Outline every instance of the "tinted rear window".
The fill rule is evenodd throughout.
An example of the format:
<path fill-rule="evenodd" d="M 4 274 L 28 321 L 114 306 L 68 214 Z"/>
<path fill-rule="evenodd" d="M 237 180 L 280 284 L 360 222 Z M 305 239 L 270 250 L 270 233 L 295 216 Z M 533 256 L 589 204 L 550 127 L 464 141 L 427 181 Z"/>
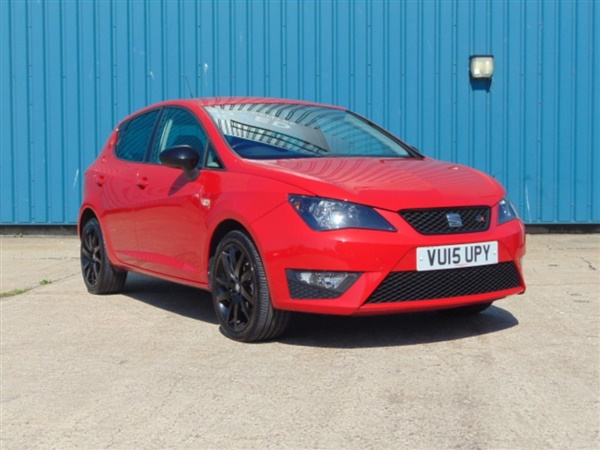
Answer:
<path fill-rule="evenodd" d="M 146 152 L 154 127 L 159 110 L 154 110 L 132 119 L 121 126 L 115 152 L 117 157 L 124 160 L 142 162 L 144 159 Z"/>

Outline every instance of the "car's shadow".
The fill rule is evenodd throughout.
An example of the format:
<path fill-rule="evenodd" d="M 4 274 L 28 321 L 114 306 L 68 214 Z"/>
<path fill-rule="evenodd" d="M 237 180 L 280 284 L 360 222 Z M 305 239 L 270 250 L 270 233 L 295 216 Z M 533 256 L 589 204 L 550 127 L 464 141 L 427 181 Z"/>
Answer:
<path fill-rule="evenodd" d="M 462 339 L 501 331 L 516 326 L 519 322 L 511 313 L 497 306 L 492 306 L 484 312 L 473 316 L 458 316 L 435 312 L 414 313 L 367 317 L 345 317 L 295 313 L 285 334 L 277 342 L 288 345 L 333 348 L 360 348 L 415 345 Z M 210 294 L 204 291 L 136 274 L 130 274 L 122 294 L 147 304 L 176 314 L 216 325 L 217 321 Z"/>
<path fill-rule="evenodd" d="M 290 345 L 335 348 L 360 348 L 415 345 L 469 338 L 496 332 L 516 326 L 519 322 L 511 313 L 499 307 L 493 306 L 482 313 L 470 316 L 461 316 L 446 314 L 442 312 L 428 312 L 366 317 L 346 317 L 305 314 L 295 314 L 287 331 L 279 342 Z"/>
<path fill-rule="evenodd" d="M 125 286 L 121 294 L 152 306 L 186 317 L 217 325 L 218 323 L 212 304 L 211 294 L 205 291 L 191 287 L 170 282 L 134 273 L 129 273 Z"/>

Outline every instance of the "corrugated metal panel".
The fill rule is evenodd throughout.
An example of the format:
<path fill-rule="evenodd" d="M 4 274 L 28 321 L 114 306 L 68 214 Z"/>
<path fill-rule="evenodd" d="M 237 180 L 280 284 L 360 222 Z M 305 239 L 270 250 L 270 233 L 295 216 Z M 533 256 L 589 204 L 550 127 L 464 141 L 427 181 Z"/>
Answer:
<path fill-rule="evenodd" d="M 346 106 L 375 120 L 432 156 L 477 167 L 504 183 L 528 224 L 600 223 L 599 79 L 600 71 L 597 49 L 600 41 L 596 24 L 600 11 L 597 2 L 500 2 L 496 1 L 448 2 L 323 2 L 261 1 L 168 2 L 134 1 L 124 2 L 0 2 L 1 120 L 1 224 L 75 224 L 81 196 L 81 176 L 118 120 L 138 108 L 163 99 L 194 96 L 253 95 L 298 98 Z M 490 91 L 473 89 L 467 72 L 470 54 L 493 54 L 496 70 Z"/>

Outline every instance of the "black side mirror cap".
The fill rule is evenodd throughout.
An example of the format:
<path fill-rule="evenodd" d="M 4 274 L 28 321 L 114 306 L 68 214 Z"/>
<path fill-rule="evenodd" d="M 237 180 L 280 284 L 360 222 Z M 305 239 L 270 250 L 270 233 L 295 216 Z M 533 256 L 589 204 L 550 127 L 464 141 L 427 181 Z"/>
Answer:
<path fill-rule="evenodd" d="M 182 169 L 189 180 L 192 181 L 198 177 L 199 171 L 197 167 L 200 157 L 197 151 L 192 147 L 188 145 L 181 145 L 166 149 L 162 152 L 161 152 L 159 157 L 162 164 L 168 167 Z"/>

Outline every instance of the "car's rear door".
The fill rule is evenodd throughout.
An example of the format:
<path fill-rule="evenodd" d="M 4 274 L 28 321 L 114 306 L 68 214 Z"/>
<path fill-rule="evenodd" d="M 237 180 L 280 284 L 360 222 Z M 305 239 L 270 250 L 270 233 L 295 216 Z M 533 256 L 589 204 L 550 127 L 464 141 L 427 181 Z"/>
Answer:
<path fill-rule="evenodd" d="M 137 265 L 136 257 L 137 245 L 134 217 L 135 205 L 139 202 L 140 188 L 136 185 L 140 169 L 145 165 L 144 160 L 160 110 L 153 110 L 132 118 L 120 126 L 115 147 L 115 158 L 105 158 L 98 167 L 98 173 L 94 174 L 96 182 L 101 189 L 100 199 L 104 213 L 102 220 L 105 238 L 120 260 L 125 263 Z"/>
<path fill-rule="evenodd" d="M 135 219 L 137 234 L 139 264 L 146 270 L 184 280 L 204 281 L 200 274 L 201 267 L 206 267 L 201 258 L 206 254 L 204 244 L 206 232 L 205 216 L 209 208 L 202 204 L 206 181 L 211 176 L 201 170 L 199 177 L 191 182 L 181 170 L 160 165 L 159 155 L 165 149 L 181 145 L 189 145 L 199 153 L 201 162 L 208 141 L 206 133 L 195 115 L 187 109 L 176 107 L 167 107 L 163 111 L 155 137 L 148 163 L 141 169 L 138 176 L 138 184 L 143 187 L 141 191 L 141 200 L 135 212 Z"/>

